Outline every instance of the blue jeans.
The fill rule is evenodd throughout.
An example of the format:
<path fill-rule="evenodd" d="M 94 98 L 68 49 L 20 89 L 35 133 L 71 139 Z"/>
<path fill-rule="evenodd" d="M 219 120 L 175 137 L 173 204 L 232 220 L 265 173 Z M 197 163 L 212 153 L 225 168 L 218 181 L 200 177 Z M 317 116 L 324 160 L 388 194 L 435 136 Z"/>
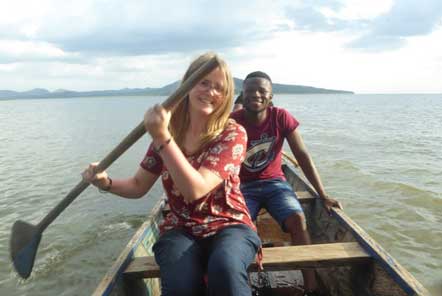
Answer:
<path fill-rule="evenodd" d="M 234 296 L 251 295 L 251 289 L 248 282 L 247 268 L 254 261 L 256 253 L 261 244 L 259 237 L 251 228 L 245 225 L 235 225 L 224 228 L 211 237 L 200 239 L 196 238 L 181 230 L 170 230 L 162 235 L 153 247 L 156 261 L 160 267 L 162 296 L 191 296 L 200 295 L 221 296 Z M 207 273 L 208 277 L 207 291 L 202 277 Z"/>
<path fill-rule="evenodd" d="M 283 230 L 286 231 L 284 223 L 287 218 L 295 213 L 303 213 L 303 210 L 292 188 L 287 182 L 280 179 L 269 179 L 267 180 L 258 180 L 245 183 L 241 183 L 241 191 L 245 198 L 246 203 L 252 218 L 255 221 L 261 208 L 265 208 L 270 214 L 280 225 Z"/>

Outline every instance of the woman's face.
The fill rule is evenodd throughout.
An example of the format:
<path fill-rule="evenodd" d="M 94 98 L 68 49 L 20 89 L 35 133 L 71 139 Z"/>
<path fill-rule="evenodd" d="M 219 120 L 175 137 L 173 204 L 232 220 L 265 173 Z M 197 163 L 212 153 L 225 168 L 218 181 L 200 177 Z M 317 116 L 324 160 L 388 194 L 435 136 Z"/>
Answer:
<path fill-rule="evenodd" d="M 225 76 L 222 70 L 218 67 L 202 79 L 189 93 L 190 109 L 197 112 L 201 114 L 208 115 L 212 114 L 222 103 L 225 98 Z"/>

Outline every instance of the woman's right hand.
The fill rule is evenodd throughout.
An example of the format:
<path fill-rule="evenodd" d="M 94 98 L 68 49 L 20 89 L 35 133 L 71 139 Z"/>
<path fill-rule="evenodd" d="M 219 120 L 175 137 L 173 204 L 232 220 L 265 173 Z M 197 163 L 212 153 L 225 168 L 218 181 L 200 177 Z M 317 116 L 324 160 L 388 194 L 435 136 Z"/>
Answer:
<path fill-rule="evenodd" d="M 104 190 L 110 186 L 110 180 L 106 171 L 101 172 L 97 173 L 96 168 L 98 164 L 98 162 L 93 163 L 89 164 L 88 168 L 81 174 L 84 181 L 88 182 L 88 183 L 92 184 L 100 189 Z"/>
<path fill-rule="evenodd" d="M 157 140 L 163 141 L 167 140 L 171 137 L 168 128 L 171 117 L 171 112 L 163 108 L 161 104 L 157 104 L 146 111 L 144 118 L 144 125 L 146 130 L 150 135 L 154 141 Z"/>

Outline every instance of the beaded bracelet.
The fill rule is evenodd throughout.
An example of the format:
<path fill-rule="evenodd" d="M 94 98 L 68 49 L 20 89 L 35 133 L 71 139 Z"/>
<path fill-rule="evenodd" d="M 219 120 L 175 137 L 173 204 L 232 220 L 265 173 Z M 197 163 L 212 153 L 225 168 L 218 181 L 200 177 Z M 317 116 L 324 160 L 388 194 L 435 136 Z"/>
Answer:
<path fill-rule="evenodd" d="M 156 148 L 157 147 L 153 146 L 153 151 L 158 154 L 163 148 L 171 142 L 172 138 L 172 137 L 170 138 L 164 143 L 160 145 Z"/>

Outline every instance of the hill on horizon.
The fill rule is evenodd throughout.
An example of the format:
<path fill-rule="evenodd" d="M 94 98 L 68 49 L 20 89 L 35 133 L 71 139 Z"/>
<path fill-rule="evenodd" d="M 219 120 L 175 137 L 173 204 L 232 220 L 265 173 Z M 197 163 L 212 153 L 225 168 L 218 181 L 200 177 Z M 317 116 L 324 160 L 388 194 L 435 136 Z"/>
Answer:
<path fill-rule="evenodd" d="M 57 98 L 80 97 L 109 96 L 140 96 L 144 95 L 149 96 L 168 96 L 175 90 L 178 88 L 180 81 L 176 81 L 159 88 L 152 88 L 148 87 L 144 88 L 126 88 L 118 90 L 107 90 L 85 91 L 78 91 L 59 89 L 51 92 L 43 88 L 38 88 L 22 92 L 7 90 L 0 90 L 0 99 L 10 99 L 33 98 Z M 273 92 L 276 94 L 284 93 L 289 94 L 335 94 L 339 93 L 344 94 L 353 94 L 353 91 L 335 90 L 298 85 L 294 85 L 273 83 Z M 238 94 L 240 89 L 241 91 L 243 81 L 242 79 L 234 78 L 235 89 Z"/>

